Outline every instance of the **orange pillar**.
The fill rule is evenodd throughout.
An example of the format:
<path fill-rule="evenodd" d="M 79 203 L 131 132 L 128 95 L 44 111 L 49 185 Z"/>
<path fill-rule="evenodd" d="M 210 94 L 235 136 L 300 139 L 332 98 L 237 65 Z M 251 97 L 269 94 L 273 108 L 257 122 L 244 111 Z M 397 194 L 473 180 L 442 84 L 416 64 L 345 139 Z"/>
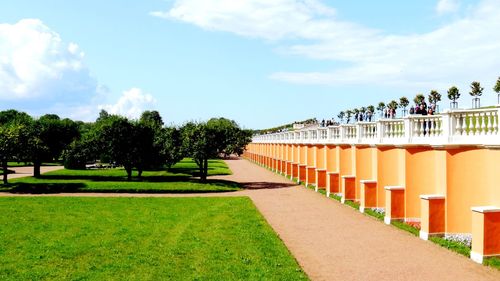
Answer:
<path fill-rule="evenodd" d="M 385 188 L 386 194 L 385 198 L 386 200 L 386 204 L 384 222 L 389 225 L 393 220 L 404 220 L 405 216 L 405 191 L 404 187 L 400 186 L 386 186 Z"/>
<path fill-rule="evenodd" d="M 481 264 L 485 258 L 500 256 L 500 208 L 491 206 L 485 206 L 481 207 L 472 207 L 472 240 L 471 259 Z"/>
<path fill-rule="evenodd" d="M 424 240 L 428 240 L 429 236 L 437 236 L 444 235 L 445 231 L 445 196 L 441 195 L 420 195 L 421 202 L 421 206 L 420 210 L 421 216 L 420 220 L 421 224 L 421 228 L 419 233 L 419 237 Z"/>

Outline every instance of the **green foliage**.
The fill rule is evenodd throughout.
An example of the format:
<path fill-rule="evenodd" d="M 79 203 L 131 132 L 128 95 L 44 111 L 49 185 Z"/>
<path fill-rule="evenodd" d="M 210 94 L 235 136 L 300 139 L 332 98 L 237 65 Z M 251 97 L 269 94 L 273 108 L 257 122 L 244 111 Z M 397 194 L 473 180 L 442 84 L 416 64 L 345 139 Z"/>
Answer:
<path fill-rule="evenodd" d="M 500 258 L 496 257 L 491 257 L 484 259 L 483 263 L 484 265 L 492 267 L 498 269 L 496 270 L 500 270 Z"/>
<path fill-rule="evenodd" d="M 163 120 L 161 116 L 158 111 L 144 111 L 141 116 L 139 122 L 153 128 L 161 128 L 164 124 Z"/>
<path fill-rule="evenodd" d="M 96 122 L 96 138 L 94 143 L 101 157 L 119 165 L 123 165 L 127 173 L 128 179 L 131 180 L 131 173 L 136 160 L 138 147 L 143 137 L 136 131 L 134 126 L 130 121 L 123 117 L 114 115 L 106 116 L 103 114 L 105 116 Z"/>
<path fill-rule="evenodd" d="M 375 106 L 371 105 L 369 105 L 368 107 L 367 105 L 367 110 L 372 113 L 376 112 L 375 111 Z"/>
<path fill-rule="evenodd" d="M 346 114 L 344 111 L 340 111 L 338 115 L 336 116 L 341 120 L 343 120 Z"/>
<path fill-rule="evenodd" d="M 393 100 L 386 106 L 390 109 L 396 109 L 398 108 L 398 104 L 397 101 Z"/>
<path fill-rule="evenodd" d="M 500 93 L 500 77 L 498 77 L 498 78 L 495 85 L 494 85 L 493 89 L 496 93 Z"/>
<path fill-rule="evenodd" d="M 7 175 L 8 173 L 8 161 L 16 159 L 18 160 L 24 157 L 29 139 L 30 131 L 29 119 L 23 114 L 10 110 L 5 112 L 0 112 L 0 116 L 3 123 L 0 124 L 0 162 L 3 173 L 3 182 L 5 185 L 8 181 Z"/>
<path fill-rule="evenodd" d="M 399 106 L 402 108 L 406 108 L 409 104 L 410 103 L 408 99 L 409 98 L 403 97 L 400 98 Z"/>
<path fill-rule="evenodd" d="M 377 212 L 376 212 L 373 210 L 369 208 L 365 208 L 364 211 L 364 213 L 377 219 L 383 221 L 384 219 L 384 214 Z"/>
<path fill-rule="evenodd" d="M 192 122 L 185 124 L 181 130 L 182 138 L 182 145 L 185 155 L 191 157 L 195 161 L 199 168 L 200 174 L 200 181 L 206 181 L 208 164 L 208 159 L 212 159 L 216 158 L 220 155 L 227 155 L 231 153 L 241 153 L 246 145 L 251 141 L 250 132 L 241 130 L 238 125 L 234 121 L 223 118 L 214 118 L 206 122 L 196 123 Z"/>
<path fill-rule="evenodd" d="M 344 201 L 344 204 L 353 208 L 357 210 L 359 210 L 360 204 L 358 202 L 350 201 L 352 200 L 348 200 Z"/>
<path fill-rule="evenodd" d="M 306 276 L 283 243 L 254 206 L 250 199 L 242 197 L 232 198 L 77 198 L 39 197 L 35 198 L 0 198 L 0 238 L 1 280 L 294 280 L 308 280 Z"/>
<path fill-rule="evenodd" d="M 440 101 L 441 101 L 441 94 L 436 90 L 431 90 L 430 95 L 429 93 L 428 99 L 431 104 L 435 104 Z"/>
<path fill-rule="evenodd" d="M 385 109 L 386 106 L 384 102 L 379 102 L 379 103 L 376 109 L 381 112 Z"/>
<path fill-rule="evenodd" d="M 469 94 L 474 97 L 478 97 L 481 96 L 484 89 L 485 88 L 481 87 L 480 82 L 476 81 L 473 81 L 470 86 L 471 88 L 471 92 L 470 90 Z"/>
<path fill-rule="evenodd" d="M 419 230 L 416 228 L 401 221 L 392 221 L 391 224 L 392 225 L 396 226 L 398 228 L 406 231 L 416 236 L 420 235 L 419 234 Z"/>
<path fill-rule="evenodd" d="M 471 249 L 467 246 L 463 244 L 458 242 L 445 239 L 441 237 L 440 237 L 433 236 L 429 237 L 429 240 L 443 247 L 451 250 L 467 257 L 471 257 L 470 256 Z"/>
<path fill-rule="evenodd" d="M 425 102 L 425 96 L 422 94 L 417 94 L 414 98 L 413 100 L 415 104 L 419 105 Z"/>
<path fill-rule="evenodd" d="M 459 100 L 460 94 L 459 89 L 455 86 L 453 86 L 449 88 L 447 93 L 448 99 L 453 101 L 454 103 L 458 98 Z"/>

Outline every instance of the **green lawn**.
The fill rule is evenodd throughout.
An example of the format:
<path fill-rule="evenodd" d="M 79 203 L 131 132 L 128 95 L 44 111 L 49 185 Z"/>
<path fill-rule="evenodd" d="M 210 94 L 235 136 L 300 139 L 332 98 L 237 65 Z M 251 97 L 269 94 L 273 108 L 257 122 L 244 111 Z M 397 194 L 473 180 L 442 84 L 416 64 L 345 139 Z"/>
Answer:
<path fill-rule="evenodd" d="M 229 198 L 127 198 L 12 197 L 0 199 L 0 226 L 0 280 L 293 280 L 308 279 L 287 249 L 256 209 L 250 199 L 241 197 Z"/>
<path fill-rule="evenodd" d="M 14 179 L 10 181 L 11 184 L 5 187 L 0 187 L 0 191 L 36 193 L 73 192 L 162 192 L 178 193 L 189 192 L 211 192 L 234 191 L 241 189 L 239 184 L 233 182 L 220 180 L 210 180 L 203 184 L 193 177 L 198 175 L 197 166 L 191 159 L 184 159 L 167 171 L 145 171 L 141 179 L 136 178 L 137 172 L 133 173 L 134 177 L 132 181 L 127 181 L 125 169 L 113 169 L 71 170 L 60 170 L 47 173 L 38 178 L 33 177 Z M 209 160 L 209 175 L 226 175 L 232 173 L 223 160 Z"/>

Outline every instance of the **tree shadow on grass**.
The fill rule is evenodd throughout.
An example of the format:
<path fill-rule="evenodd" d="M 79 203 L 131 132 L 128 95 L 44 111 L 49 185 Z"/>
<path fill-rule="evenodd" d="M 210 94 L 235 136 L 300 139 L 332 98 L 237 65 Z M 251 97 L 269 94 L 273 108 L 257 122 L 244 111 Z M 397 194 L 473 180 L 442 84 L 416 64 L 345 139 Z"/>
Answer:
<path fill-rule="evenodd" d="M 172 182 L 187 181 L 193 177 L 190 175 L 182 174 L 184 175 L 173 175 L 151 176 L 144 176 L 140 178 L 134 176 L 131 181 L 128 181 L 126 175 L 122 176 L 114 176 L 92 175 L 43 175 L 37 178 L 43 180 L 82 180 L 98 182 Z"/>
<path fill-rule="evenodd" d="M 206 184 L 213 189 L 172 189 L 150 188 L 146 189 L 136 188 L 114 188 L 110 189 L 88 188 L 85 183 L 26 183 L 22 182 L 14 183 L 2 187 L 0 191 L 18 194 L 45 194 L 68 193 L 154 193 L 158 194 L 189 193 L 210 193 L 231 192 L 238 191 L 241 186 L 236 182 L 221 180 L 207 180 Z M 195 179 L 191 179 L 187 181 L 182 181 L 187 183 L 192 182 L 200 183 Z M 214 186 L 222 188 L 218 190 L 213 188 Z"/>
<path fill-rule="evenodd" d="M 296 186 L 298 184 L 291 183 L 287 183 L 267 182 L 246 182 L 241 184 L 244 189 L 254 190 L 261 189 L 272 189 L 287 188 Z"/>
<path fill-rule="evenodd" d="M 9 184 L 10 189 L 7 191 L 11 193 L 26 194 L 41 194 L 62 193 L 79 192 L 81 189 L 87 187 L 82 183 L 24 183 L 20 182 L 20 183 Z"/>

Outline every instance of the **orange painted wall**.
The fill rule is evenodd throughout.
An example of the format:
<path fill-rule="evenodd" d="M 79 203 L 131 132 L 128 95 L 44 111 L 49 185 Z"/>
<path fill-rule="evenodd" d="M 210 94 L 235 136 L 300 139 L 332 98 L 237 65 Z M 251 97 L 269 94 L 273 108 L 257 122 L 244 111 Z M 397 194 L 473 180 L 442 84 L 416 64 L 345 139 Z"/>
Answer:
<path fill-rule="evenodd" d="M 317 148 L 317 163 L 316 168 L 321 169 L 325 169 L 326 167 L 326 160 L 325 156 L 326 148 L 324 145 L 318 145 Z"/>
<path fill-rule="evenodd" d="M 447 181 L 448 185 L 446 205 L 447 203 L 447 232 L 454 233 L 471 233 L 471 212 L 470 208 L 474 206 L 485 206 L 487 205 L 500 206 L 500 150 L 486 149 L 463 149 L 449 149 L 447 155 L 448 168 L 447 173 Z"/>
<path fill-rule="evenodd" d="M 306 161 L 307 166 L 314 167 L 315 167 L 315 147 L 314 145 L 310 145 L 308 146 L 307 147 L 307 163 Z"/>
<path fill-rule="evenodd" d="M 292 144 L 292 152 L 291 161 L 294 163 L 298 163 L 298 148 L 299 146 L 294 144 L 293 146 Z"/>
<path fill-rule="evenodd" d="M 352 175 L 354 171 L 353 170 L 352 147 L 350 146 L 340 146 L 340 168 L 340 176 L 347 175 Z"/>
<path fill-rule="evenodd" d="M 327 154 L 327 158 L 326 160 L 327 168 L 328 172 L 338 172 L 338 167 L 337 160 L 338 162 L 337 155 L 337 146 L 326 145 Z"/>
<path fill-rule="evenodd" d="M 377 154 L 376 152 L 376 148 L 366 146 L 364 147 L 355 147 L 356 153 L 356 159 L 355 163 L 356 167 L 356 179 L 355 183 L 356 193 L 356 198 L 360 198 L 360 194 L 361 186 L 360 180 L 371 180 L 376 179 L 376 171 L 374 158 Z"/>
<path fill-rule="evenodd" d="M 438 168 L 441 167 L 446 167 L 446 159 L 444 151 L 436 150 L 430 147 L 418 147 L 414 148 L 406 148 L 406 181 L 404 185 L 406 189 L 405 197 L 406 207 L 406 218 L 420 218 L 420 212 L 421 204 L 419 196 L 425 194 L 444 194 L 446 186 L 442 179 L 446 177 L 446 172 Z"/>
<path fill-rule="evenodd" d="M 404 185 L 404 165 L 400 165 L 401 159 L 403 159 L 405 150 L 400 148 L 390 147 L 377 147 L 377 207 L 385 207 L 385 193 L 384 186 L 391 186 Z"/>
<path fill-rule="evenodd" d="M 307 150 L 307 146 L 305 145 L 300 145 L 300 164 L 306 164 L 307 166 L 307 156 L 306 158 Z"/>
<path fill-rule="evenodd" d="M 287 153 L 286 154 L 286 160 L 288 161 L 292 161 L 292 145 L 288 144 L 286 146 Z"/>

